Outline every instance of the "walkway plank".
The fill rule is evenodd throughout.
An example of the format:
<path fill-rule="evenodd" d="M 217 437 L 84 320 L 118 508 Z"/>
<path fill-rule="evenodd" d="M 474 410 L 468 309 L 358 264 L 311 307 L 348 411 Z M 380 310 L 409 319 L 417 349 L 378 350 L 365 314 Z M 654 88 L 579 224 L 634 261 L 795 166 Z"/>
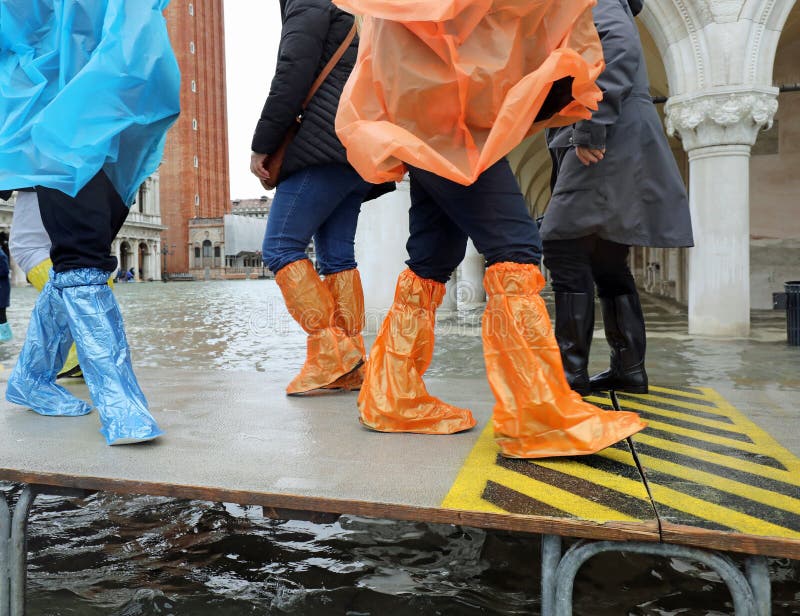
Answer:
<path fill-rule="evenodd" d="M 617 394 L 620 409 L 635 410 L 652 422 L 651 427 L 633 437 L 634 449 L 640 462 L 659 517 L 664 541 L 708 548 L 800 559 L 800 459 L 784 448 L 769 434 L 711 388 L 653 387 L 649 396 Z M 721 438 L 718 425 L 707 421 L 708 412 L 718 416 L 727 424 L 726 430 L 741 437 Z M 684 427 L 693 424 L 691 433 Z"/>
<path fill-rule="evenodd" d="M 532 464 L 498 460 L 489 425 L 493 399 L 484 379 L 430 379 L 429 390 L 452 403 L 472 409 L 480 425 L 468 433 L 441 437 L 406 434 L 382 434 L 369 431 L 358 424 L 354 394 L 293 398 L 285 397 L 282 385 L 263 373 L 223 371 L 217 372 L 140 368 L 138 374 L 156 417 L 167 436 L 152 443 L 125 447 L 107 447 L 99 434 L 97 413 L 78 418 L 46 418 L 4 402 L 0 404 L 0 479 L 123 493 L 139 493 L 260 505 L 267 508 L 366 515 L 386 518 L 471 525 L 478 527 L 614 540 L 659 540 L 658 528 L 652 508 L 642 501 L 643 489 L 630 460 L 613 460 L 614 455 L 631 456 L 624 448 L 611 456 L 581 461 L 569 460 Z M 488 492 L 486 497 L 460 502 L 451 495 L 465 464 L 478 451 L 495 459 L 488 477 L 501 491 L 507 484 L 529 503 L 531 490 L 541 491 L 542 508 L 516 507 Z M 86 387 L 80 384 L 70 386 L 76 394 L 88 399 Z"/>

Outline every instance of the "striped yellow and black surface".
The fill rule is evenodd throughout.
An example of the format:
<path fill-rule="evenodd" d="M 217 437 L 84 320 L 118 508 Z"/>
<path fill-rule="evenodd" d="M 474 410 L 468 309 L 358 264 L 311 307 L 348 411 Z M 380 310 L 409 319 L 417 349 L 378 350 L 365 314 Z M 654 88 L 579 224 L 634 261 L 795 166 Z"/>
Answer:
<path fill-rule="evenodd" d="M 660 521 L 664 540 L 715 548 L 800 558 L 800 460 L 711 388 L 677 388 L 651 387 L 648 395 L 617 394 L 620 409 L 636 411 L 649 422 L 648 428 L 632 438 L 635 453 L 644 471 L 645 479 Z"/>
<path fill-rule="evenodd" d="M 624 441 L 593 456 L 539 460 L 512 460 L 501 457 L 493 438 L 491 422 L 481 435 L 442 504 L 443 508 L 492 513 L 513 514 L 542 518 L 541 530 L 586 537 L 616 539 L 659 540 L 658 527 L 654 511 L 628 443 Z M 590 397 L 590 401 L 613 412 L 610 399 L 606 397 Z"/>

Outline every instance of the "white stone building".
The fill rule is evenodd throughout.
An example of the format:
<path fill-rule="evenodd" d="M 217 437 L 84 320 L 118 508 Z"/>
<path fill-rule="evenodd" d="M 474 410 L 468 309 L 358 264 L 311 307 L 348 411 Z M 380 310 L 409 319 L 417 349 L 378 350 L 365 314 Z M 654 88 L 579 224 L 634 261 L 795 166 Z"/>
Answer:
<path fill-rule="evenodd" d="M 635 249 L 632 266 L 642 288 L 674 298 L 688 305 L 690 334 L 745 337 L 749 332 L 751 308 L 772 308 L 772 294 L 783 291 L 783 281 L 800 279 L 800 15 L 800 3 L 793 0 L 647 0 L 639 21 L 654 97 L 667 100 L 660 107 L 689 191 L 696 246 L 691 249 Z M 550 160 L 541 134 L 518 147 L 509 158 L 532 210 L 540 215 L 549 199 Z M 401 191 L 386 198 L 398 203 L 380 213 L 390 228 L 407 229 L 406 206 L 400 203 L 407 194 Z M 478 290 L 482 270 L 472 262 L 460 272 L 459 285 Z M 385 227 L 373 220 L 378 212 L 368 210 L 364 220 L 370 228 Z M 371 260 L 362 255 L 365 278 L 370 278 Z M 398 256 L 391 269 L 397 270 L 404 257 Z M 366 298 L 380 305 L 385 298 Z"/>
<path fill-rule="evenodd" d="M 117 237 L 112 244 L 112 253 L 117 257 L 120 270 L 127 271 L 133 267 L 137 280 L 160 280 L 162 269 L 161 233 L 165 228 L 161 223 L 161 217 L 159 197 L 159 177 L 157 172 L 145 181 L 140 188 L 125 223 Z M 9 237 L 13 213 L 14 196 L 8 203 L 0 201 L 0 239 Z M 25 275 L 12 260 L 12 284 L 19 285 L 26 284 Z"/>

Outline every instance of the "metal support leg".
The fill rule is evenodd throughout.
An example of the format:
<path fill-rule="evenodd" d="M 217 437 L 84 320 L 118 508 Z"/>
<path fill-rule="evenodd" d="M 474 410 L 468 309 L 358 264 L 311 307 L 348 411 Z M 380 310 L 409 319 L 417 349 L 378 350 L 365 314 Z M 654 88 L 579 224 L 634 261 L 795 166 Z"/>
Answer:
<path fill-rule="evenodd" d="M 734 612 L 736 616 L 770 616 L 769 597 L 769 585 L 768 574 L 765 570 L 765 562 L 754 562 L 748 569 L 748 578 L 743 574 L 729 557 L 723 554 L 677 545 L 654 543 L 634 543 L 601 541 L 591 543 L 581 541 L 569 549 L 561 560 L 555 575 L 555 603 L 554 616 L 572 616 L 572 599 L 575 576 L 582 565 L 590 558 L 600 553 L 612 551 L 637 553 L 691 559 L 702 563 L 715 571 L 727 585 L 733 599 Z M 758 588 L 754 589 L 750 584 L 754 579 Z M 757 609 L 756 593 L 760 597 Z"/>
<path fill-rule="evenodd" d="M 9 550 L 10 612 L 10 616 L 24 616 L 27 573 L 27 529 L 28 519 L 31 507 L 38 493 L 35 486 L 27 485 L 23 488 L 13 512 Z"/>
<path fill-rule="evenodd" d="M 767 561 L 766 557 L 760 556 L 752 556 L 747 559 L 745 565 L 745 570 L 746 576 L 753 593 L 758 611 L 758 616 L 769 616 L 771 612 L 771 585 Z"/>
<path fill-rule="evenodd" d="M 0 490 L 0 616 L 24 616 L 25 608 L 27 569 L 27 529 L 29 514 L 32 505 L 38 494 L 48 494 L 72 497 L 83 497 L 88 493 L 83 490 L 40 485 L 25 484 L 12 512 L 5 494 Z"/>
<path fill-rule="evenodd" d="M 541 612 L 542 616 L 552 616 L 553 614 L 555 600 L 556 582 L 555 574 L 562 556 L 562 540 L 560 536 L 552 535 L 543 535 L 541 548 L 542 554 L 541 583 Z"/>
<path fill-rule="evenodd" d="M 0 491 L 0 616 L 10 616 L 9 612 L 10 608 L 9 565 L 9 549 L 11 530 L 11 515 L 7 500 L 4 492 Z"/>
<path fill-rule="evenodd" d="M 0 616 L 24 616 L 27 566 L 27 525 L 30 508 L 38 493 L 36 486 L 25 485 L 20 495 L 12 514 L 5 495 L 0 495 L 0 573 Z"/>

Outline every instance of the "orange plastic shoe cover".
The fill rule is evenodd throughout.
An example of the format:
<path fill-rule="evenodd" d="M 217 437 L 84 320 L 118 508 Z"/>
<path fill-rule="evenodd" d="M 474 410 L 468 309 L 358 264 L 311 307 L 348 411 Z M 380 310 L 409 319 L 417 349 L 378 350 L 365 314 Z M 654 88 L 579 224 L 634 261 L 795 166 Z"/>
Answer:
<path fill-rule="evenodd" d="M 539 294 L 544 285 L 544 279 L 537 266 L 512 263 L 499 263 L 488 268 L 483 281 L 488 298 L 482 324 L 485 361 L 489 382 L 496 399 L 493 418 L 495 437 L 503 456 L 517 458 L 536 458 L 593 454 L 643 429 L 646 425 L 637 414 L 629 412 L 604 411 L 582 400 L 581 396 L 571 390 L 564 375 L 560 354 L 544 301 Z"/>
<path fill-rule="evenodd" d="M 362 334 L 365 324 L 365 315 L 363 291 L 360 275 L 358 269 L 351 269 L 324 276 L 323 283 L 330 292 L 334 300 L 335 307 L 334 314 L 334 324 L 345 332 L 359 350 L 363 358 L 365 354 L 365 347 Z M 364 375 L 364 365 L 338 379 L 326 388 L 350 391 L 360 390 Z"/>
<path fill-rule="evenodd" d="M 358 400 L 358 405 L 362 423 L 372 429 L 384 432 L 411 432 L 429 434 L 449 434 L 473 428 L 476 423 L 470 411 L 449 405 L 429 394 L 422 378 L 432 359 L 434 344 L 435 311 L 442 301 L 445 290 L 444 284 L 417 276 L 407 268 L 398 278 L 394 302 L 381 327 L 366 364 L 366 374 Z"/>
<path fill-rule="evenodd" d="M 591 16 L 595 0 L 541 0 L 534 2 L 499 0 L 334 0 L 336 5 L 354 14 L 364 16 L 357 62 L 340 99 L 335 131 L 347 150 L 349 162 L 371 183 L 402 179 L 406 163 L 469 186 L 479 175 L 529 136 L 547 127 L 568 125 L 589 117 L 603 95 L 594 83 L 604 67 L 602 48 Z M 554 81 L 572 76 L 572 102 L 545 121 L 534 121 Z"/>
<path fill-rule="evenodd" d="M 356 368 L 363 360 L 363 351 L 358 349 L 350 337 L 341 329 L 335 325 L 334 316 L 335 307 L 332 295 L 322 282 L 308 259 L 302 259 L 291 263 L 277 272 L 276 281 L 281 290 L 289 313 L 307 333 L 307 353 L 304 366 L 287 388 L 287 394 L 300 394 L 323 388 Z"/>

